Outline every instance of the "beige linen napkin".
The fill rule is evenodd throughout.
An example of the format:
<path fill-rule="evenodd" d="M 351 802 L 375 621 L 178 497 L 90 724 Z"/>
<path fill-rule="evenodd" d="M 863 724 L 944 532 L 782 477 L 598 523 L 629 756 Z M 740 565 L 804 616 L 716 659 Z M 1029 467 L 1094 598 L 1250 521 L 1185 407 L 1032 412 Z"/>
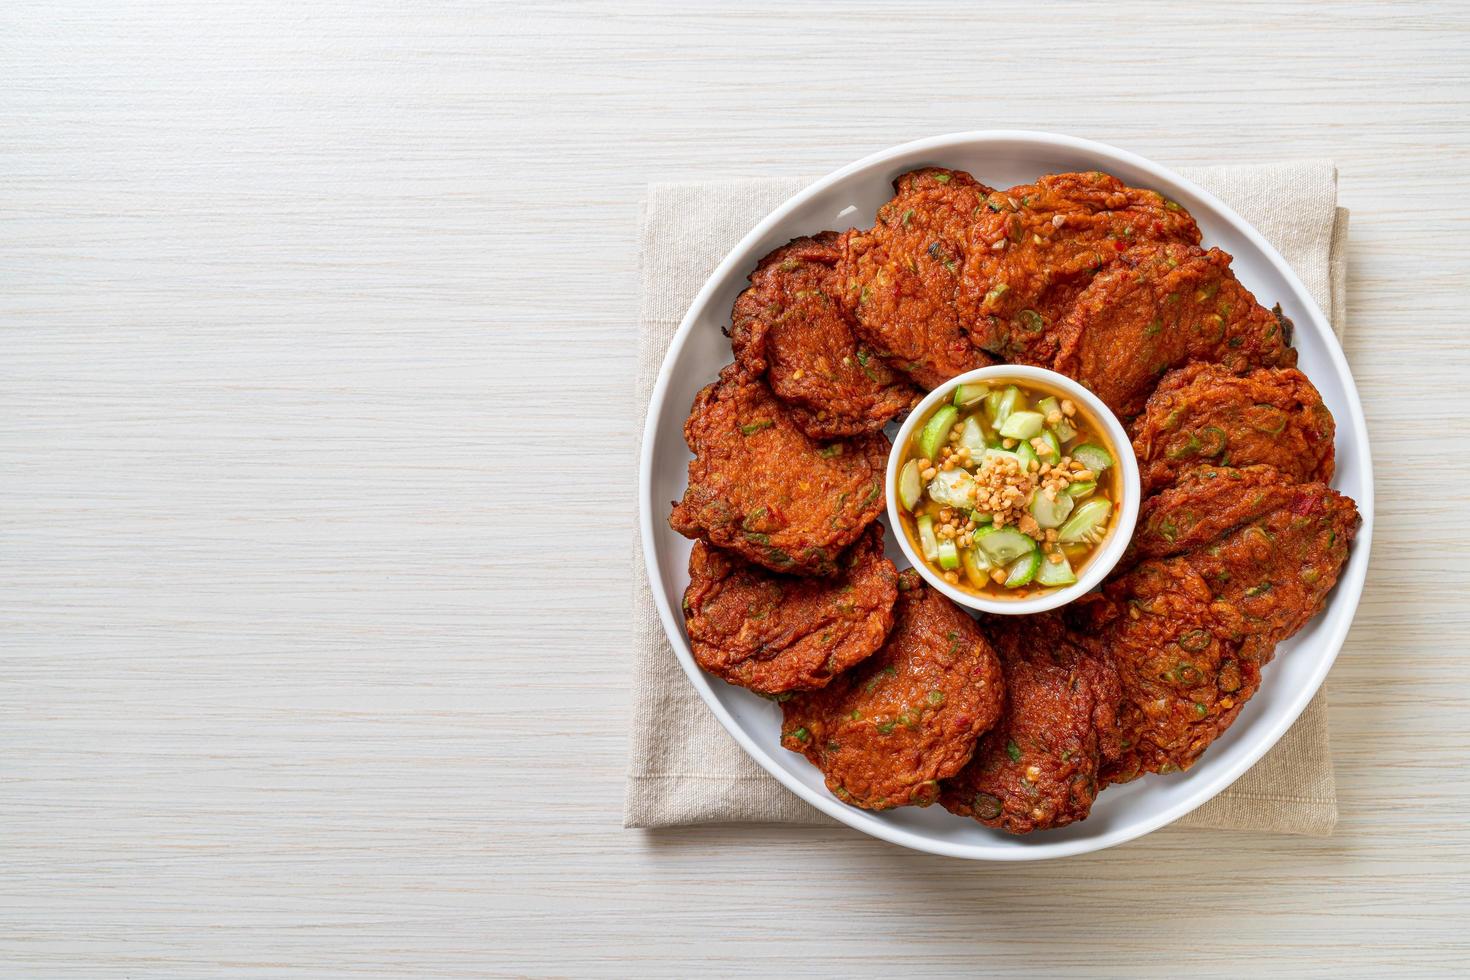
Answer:
<path fill-rule="evenodd" d="M 820 824 L 834 821 L 796 797 L 752 761 L 726 733 L 690 685 L 664 636 L 649 587 L 640 547 L 635 546 L 635 593 L 634 600 L 635 684 L 631 754 L 625 805 L 625 826 L 647 828 L 707 822 L 773 822 Z M 802 179 L 650 185 L 641 228 L 641 274 L 640 341 L 636 401 L 640 434 L 654 381 L 676 327 L 713 268 L 757 221 L 810 182 Z M 1347 212 L 1336 207 L 1336 170 L 1330 162 L 1305 161 L 1252 166 L 1205 167 L 1179 171 L 1232 206 L 1281 251 L 1342 336 Z M 1294 726 L 1261 761 L 1227 790 L 1177 823 L 1183 826 L 1321 835 L 1331 834 L 1337 813 L 1324 692 L 1320 692 Z"/>

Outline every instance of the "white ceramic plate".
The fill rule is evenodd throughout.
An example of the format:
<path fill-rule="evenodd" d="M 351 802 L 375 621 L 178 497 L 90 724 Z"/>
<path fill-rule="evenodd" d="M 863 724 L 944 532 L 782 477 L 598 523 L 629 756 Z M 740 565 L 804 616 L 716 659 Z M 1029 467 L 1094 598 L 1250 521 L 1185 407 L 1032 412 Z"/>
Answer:
<path fill-rule="evenodd" d="M 985 860 L 1031 860 L 1090 852 L 1136 838 L 1185 815 L 1227 787 L 1278 741 L 1320 687 L 1349 630 L 1366 575 L 1373 522 L 1373 490 L 1367 431 L 1355 386 L 1341 349 L 1322 314 L 1282 257 L 1244 220 L 1202 188 L 1143 158 L 1103 144 L 1040 132 L 994 131 L 954 134 L 912 142 L 864 158 L 812 184 L 761 221 L 720 264 L 696 298 L 673 340 L 651 397 L 641 459 L 640 498 L 643 546 L 652 587 L 666 633 L 694 688 L 743 749 L 771 774 L 809 803 L 859 831 L 905 846 L 942 855 Z M 1146 777 L 1102 792 L 1087 821 L 1018 838 L 950 814 L 938 806 L 873 813 L 848 807 L 829 795 L 816 768 L 779 746 L 779 706 L 705 674 L 694 664 L 679 611 L 691 543 L 668 528 L 670 502 L 683 496 L 690 456 L 681 433 L 693 397 L 733 356 L 721 328 L 729 324 L 731 305 L 760 257 L 796 236 L 874 223 L 876 209 L 891 196 L 894 176 L 927 164 L 966 170 L 990 186 L 1009 187 L 1051 172 L 1103 170 L 1134 186 L 1153 188 L 1185 206 L 1198 221 L 1206 246 L 1218 246 L 1234 256 L 1234 273 L 1266 306 L 1279 302 L 1295 324 L 1299 366 L 1313 381 L 1337 420 L 1337 470 L 1333 486 L 1356 500 L 1364 521 L 1350 558 L 1325 610 L 1278 650 L 1258 692 L 1232 726 L 1188 773 Z M 905 564 L 890 540 L 890 554 Z"/>

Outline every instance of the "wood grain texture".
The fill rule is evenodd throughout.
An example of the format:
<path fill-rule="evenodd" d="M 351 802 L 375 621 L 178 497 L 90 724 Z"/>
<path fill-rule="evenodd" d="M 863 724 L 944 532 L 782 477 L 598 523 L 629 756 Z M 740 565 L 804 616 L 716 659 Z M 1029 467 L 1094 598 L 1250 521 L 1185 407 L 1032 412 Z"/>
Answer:
<path fill-rule="evenodd" d="M 0 5 L 0 849 L 0 973 L 16 976 L 382 976 L 937 973 L 1172 975 L 1449 973 L 1463 967 L 1470 888 L 1463 747 L 1470 738 L 1470 565 L 1458 543 L 1425 539 L 1425 527 L 1461 527 L 1470 471 L 1463 427 L 1470 158 L 1470 9 L 1465 4 L 885 5 L 494 4 L 434 2 L 12 3 Z M 1348 347 L 1380 458 L 1375 559 L 1355 628 L 1329 682 L 1342 823 L 1327 841 L 1168 830 L 1103 854 L 1030 867 L 977 866 L 908 853 L 838 828 L 707 827 L 645 836 L 618 828 L 627 721 L 637 203 L 648 180 L 822 173 L 879 147 L 932 133 L 1008 125 L 1097 137 L 1174 165 L 1325 155 L 1339 162 L 1342 202 L 1353 211 Z M 1427 472 L 1394 463 L 1432 454 L 1444 462 Z"/>

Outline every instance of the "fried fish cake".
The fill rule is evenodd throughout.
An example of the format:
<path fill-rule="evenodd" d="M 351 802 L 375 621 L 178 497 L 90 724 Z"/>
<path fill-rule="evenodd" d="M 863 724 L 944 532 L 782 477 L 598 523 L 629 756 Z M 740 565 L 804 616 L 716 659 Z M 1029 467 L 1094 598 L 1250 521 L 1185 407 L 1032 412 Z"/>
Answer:
<path fill-rule="evenodd" d="M 938 592 L 924 585 L 916 572 L 902 572 L 892 634 L 879 652 L 818 691 L 798 694 L 784 702 L 783 746 L 804 755 L 823 772 L 830 792 L 856 807 L 878 810 L 912 804 L 926 807 L 939 797 L 939 781 L 958 772 L 972 756 L 978 737 L 995 723 L 1003 704 L 1003 682 L 996 654 L 972 618 Z"/>
<path fill-rule="evenodd" d="M 1053 174 L 1003 192 L 990 192 L 970 231 L 971 237 L 957 302 L 961 317 L 977 346 L 1007 361 L 1049 366 L 1058 351 L 1057 331 L 1074 300 L 1098 271 L 1128 249 L 1151 242 L 1196 245 L 1201 241 L 1197 223 L 1184 209 L 1151 190 L 1130 187 L 1111 175 L 1092 172 Z"/>
<path fill-rule="evenodd" d="M 753 376 L 764 375 L 774 392 L 791 406 L 791 417 L 806 434 L 817 439 L 841 438 L 880 430 L 889 420 L 906 411 L 921 395 L 906 379 L 855 338 L 840 300 L 839 264 L 846 236 L 831 231 L 796 239 L 763 258 L 734 304 L 730 337 L 737 361 Z"/>
<path fill-rule="evenodd" d="M 1362 521 L 1354 501 L 1319 482 L 1290 486 L 1290 493 L 1269 510 L 1256 503 L 1259 513 L 1211 543 L 1186 552 L 1183 557 L 1212 587 L 1218 600 L 1230 602 L 1239 609 L 1252 635 L 1265 644 L 1264 661 L 1269 661 L 1277 644 L 1293 635 L 1321 611 L 1348 558 L 1349 547 Z M 1180 507 L 1198 506 L 1192 501 L 1180 501 Z"/>
<path fill-rule="evenodd" d="M 1204 464 L 1241 466 L 1264 464 L 1277 468 L 1290 482 L 1329 481 L 1333 475 L 1335 422 L 1317 390 L 1303 373 L 1293 368 L 1261 368 L 1239 376 L 1220 365 L 1197 363 L 1167 374 L 1149 398 L 1143 413 L 1132 425 L 1133 447 L 1139 462 L 1143 493 L 1148 494 L 1169 485 L 1186 469 Z"/>
<path fill-rule="evenodd" d="M 1258 465 L 1243 467 L 1198 466 L 1181 474 L 1176 482 L 1142 503 L 1135 533 L 1121 566 L 1128 567 L 1138 560 L 1170 556 L 1206 547 L 1232 530 L 1275 512 L 1289 509 L 1310 490 L 1294 482 L 1289 475 L 1269 466 Z"/>
<path fill-rule="evenodd" d="M 1233 374 L 1259 367 L 1292 367 L 1297 353 L 1290 346 L 1291 321 L 1260 306 L 1229 270 L 1230 256 L 1216 248 L 1206 251 L 1187 245 L 1161 245 L 1132 249 L 1099 273 L 1078 297 L 1058 329 L 1058 352 L 1052 368 L 1086 384 L 1117 414 L 1127 419 L 1137 415 L 1165 372 L 1193 361 L 1218 363 Z"/>
<path fill-rule="evenodd" d="M 1217 602 L 1207 581 L 1183 557 L 1146 562 L 1105 588 L 1105 599 L 1087 602 L 1096 612 L 1105 607 L 1110 618 L 1100 637 L 1118 669 L 1122 694 L 1119 716 L 1122 739 L 1120 757 L 1101 766 L 1100 777 L 1104 782 L 1126 782 L 1146 772 L 1166 773 L 1189 768 L 1212 742 L 1229 727 L 1259 685 L 1261 661 L 1258 644 L 1253 644 L 1242 612 L 1230 602 Z"/>
<path fill-rule="evenodd" d="M 766 695 L 820 688 L 838 674 L 872 655 L 882 646 L 893 623 L 893 608 L 897 593 L 897 569 L 884 555 L 883 527 L 875 522 L 839 559 L 840 572 L 830 579 L 776 574 L 698 541 L 690 556 L 690 583 L 682 600 L 686 626 L 694 658 L 703 669 L 729 682 Z"/>
<path fill-rule="evenodd" d="M 1124 695 L 1120 715 L 1125 750 L 1117 761 L 1103 766 L 1104 781 L 1122 783 L 1146 772 L 1169 772 L 1189 768 L 1210 743 L 1228 728 L 1259 685 L 1261 668 L 1272 658 L 1276 645 L 1296 632 L 1322 608 L 1344 565 L 1360 520 L 1354 502 L 1319 483 L 1292 487 L 1297 493 L 1212 541 L 1170 557 L 1148 559 L 1117 579 L 1079 608 L 1080 614 L 1095 616 L 1092 626 L 1117 665 Z"/>
<path fill-rule="evenodd" d="M 891 365 L 928 390 L 961 373 L 993 363 L 993 359 L 975 347 L 961 324 L 955 304 L 957 286 L 965 263 L 970 224 L 989 189 L 964 172 L 938 168 L 927 168 L 903 174 L 894 181 L 896 196 L 879 209 L 877 222 L 870 230 L 851 233 L 842 265 L 843 301 L 859 337 Z"/>
<path fill-rule="evenodd" d="M 765 382 L 730 365 L 696 396 L 683 433 L 695 457 L 689 464 L 687 490 L 670 515 L 670 526 L 683 536 L 702 539 L 774 571 L 811 575 L 836 574 L 838 553 L 857 538 L 884 508 L 883 486 L 889 442 L 881 432 L 823 444 L 805 435 Z"/>
<path fill-rule="evenodd" d="M 1122 751 L 1116 713 L 1121 696 L 1117 670 L 1104 654 L 1086 649 L 1056 614 L 990 619 L 985 630 L 997 649 L 1002 667 L 1006 705 L 1000 722 L 981 738 L 973 758 L 957 775 L 941 782 L 941 804 L 952 812 L 1017 835 L 1062 826 L 1086 818 L 1099 790 L 1098 773 L 1103 759 L 1113 759 Z"/>

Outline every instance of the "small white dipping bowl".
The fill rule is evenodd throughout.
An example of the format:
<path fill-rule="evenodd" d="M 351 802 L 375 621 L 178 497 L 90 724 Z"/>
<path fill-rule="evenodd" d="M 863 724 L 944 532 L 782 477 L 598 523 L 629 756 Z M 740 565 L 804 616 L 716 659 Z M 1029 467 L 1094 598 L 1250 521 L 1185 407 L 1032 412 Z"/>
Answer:
<path fill-rule="evenodd" d="M 1065 605 L 1095 588 L 1122 557 L 1134 531 L 1140 503 L 1140 476 L 1129 438 L 1119 420 L 1091 391 L 1066 376 L 1047 369 L 1018 365 L 996 365 L 959 375 L 929 393 L 908 416 L 895 438 L 888 462 L 886 477 L 888 519 L 904 555 L 927 582 L 956 603 L 988 613 L 1011 615 L 1035 614 Z M 1012 381 L 1050 389 L 1085 407 L 1099 423 L 1121 476 L 1121 500 L 1113 502 L 1119 513 L 1109 534 L 1073 584 L 1025 598 L 995 599 L 968 592 L 946 582 L 917 552 L 904 527 L 897 492 L 898 475 L 914 430 L 939 405 L 953 400 L 955 388 L 966 383 Z"/>

